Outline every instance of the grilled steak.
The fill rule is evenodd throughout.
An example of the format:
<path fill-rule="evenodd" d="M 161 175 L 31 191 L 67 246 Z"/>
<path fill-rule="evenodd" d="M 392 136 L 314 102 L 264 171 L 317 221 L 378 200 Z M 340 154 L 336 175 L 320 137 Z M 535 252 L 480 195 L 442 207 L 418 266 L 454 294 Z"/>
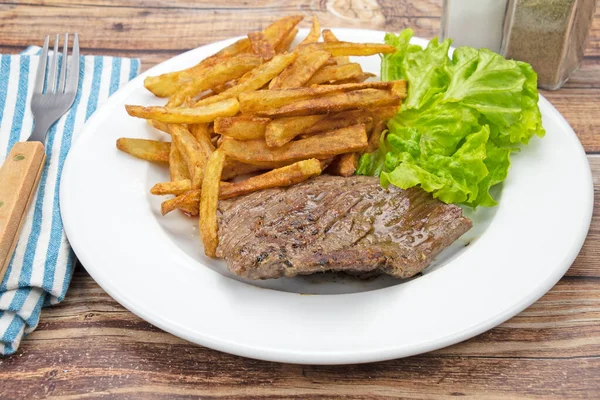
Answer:
<path fill-rule="evenodd" d="M 232 272 L 250 279 L 265 279 L 327 271 L 342 271 L 357 274 L 383 272 L 399 278 L 411 277 L 426 268 L 437 254 L 471 228 L 471 221 L 463 216 L 459 207 L 442 203 L 421 189 L 402 190 L 390 185 L 389 190 L 381 187 L 377 178 L 358 176 L 347 178 L 328 176 L 321 176 L 287 188 L 274 188 L 219 202 L 219 245 L 216 255 L 224 258 Z"/>

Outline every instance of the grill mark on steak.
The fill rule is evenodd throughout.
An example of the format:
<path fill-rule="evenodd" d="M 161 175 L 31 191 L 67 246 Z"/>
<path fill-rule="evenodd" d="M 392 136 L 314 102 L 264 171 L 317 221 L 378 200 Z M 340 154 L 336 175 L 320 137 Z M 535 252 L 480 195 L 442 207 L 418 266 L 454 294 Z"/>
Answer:
<path fill-rule="evenodd" d="M 471 227 L 471 221 L 463 216 L 459 207 L 442 203 L 419 188 L 403 190 L 390 186 L 389 190 L 381 187 L 377 178 L 356 176 L 348 178 L 321 176 L 287 188 L 270 189 L 219 202 L 219 245 L 216 255 L 225 258 L 231 271 L 246 278 L 255 279 L 273 278 L 326 271 L 343 271 L 358 275 L 371 275 L 378 272 L 383 272 L 399 278 L 407 278 L 425 269 L 437 254 L 459 237 Z"/>

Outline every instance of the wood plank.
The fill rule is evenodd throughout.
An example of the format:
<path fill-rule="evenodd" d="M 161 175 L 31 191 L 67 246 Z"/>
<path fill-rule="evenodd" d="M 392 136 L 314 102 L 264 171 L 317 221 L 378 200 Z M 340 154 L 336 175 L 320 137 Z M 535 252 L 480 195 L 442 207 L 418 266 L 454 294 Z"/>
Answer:
<path fill-rule="evenodd" d="M 582 276 L 600 278 L 600 263 L 597 261 L 600 260 L 600 228 L 600 155 L 588 155 L 588 159 L 592 172 L 594 183 L 594 208 L 591 226 L 587 238 L 581 251 L 572 266 L 567 273 L 568 276 Z"/>
<path fill-rule="evenodd" d="M 202 396 L 208 398 L 243 398 L 265 396 L 269 398 L 329 398 L 335 396 L 353 399 L 389 397 L 424 398 L 467 395 L 483 399 L 506 399 L 521 396 L 543 398 L 590 398 L 599 388 L 600 359 L 597 355 L 600 347 L 600 286 L 597 281 L 565 280 L 535 305 L 498 328 L 464 343 L 429 354 L 381 363 L 333 367 L 289 365 L 257 361 L 229 355 L 193 345 L 161 331 L 126 311 L 99 288 L 83 270 L 78 270 L 64 303 L 46 310 L 40 326 L 22 345 L 17 356 L 0 360 L 0 393 L 9 393 L 16 398 L 81 395 L 93 387 L 94 395 L 129 396 L 150 399 L 170 399 L 188 396 Z"/>
<path fill-rule="evenodd" d="M 600 135 L 598 135 L 598 126 L 600 126 L 600 113 L 598 113 L 598 104 L 600 104 L 600 89 L 582 89 L 578 88 L 572 89 L 568 87 L 557 91 L 552 91 L 540 90 L 540 93 L 548 99 L 569 122 L 577 134 L 587 152 L 600 152 Z"/>
<path fill-rule="evenodd" d="M 296 5 L 288 2 L 278 5 L 270 5 L 267 10 L 263 7 L 247 7 L 214 9 L 209 7 L 212 2 L 198 2 L 198 7 L 170 7 L 162 8 L 130 6 L 70 5 L 47 7 L 17 3 L 0 7 L 0 18 L 2 22 L 3 46 L 21 46 L 38 42 L 49 32 L 54 32 L 57 25 L 68 26 L 71 31 L 77 31 L 80 35 L 81 46 L 85 49 L 151 50 L 155 51 L 176 50 L 182 51 L 234 36 L 244 35 L 249 31 L 261 29 L 276 18 L 295 13 L 300 13 L 309 16 L 315 13 L 321 19 L 323 27 L 356 27 L 397 31 L 410 25 L 420 36 L 431 37 L 439 33 L 439 16 L 420 15 L 416 16 L 405 16 L 409 12 L 415 12 L 420 9 L 407 2 L 382 2 L 383 7 L 372 1 L 363 1 L 363 6 L 355 9 L 349 6 L 353 2 L 313 2 L 305 0 Z M 301 26 L 308 27 L 311 21 L 306 17 Z M 370 14 L 373 18 L 367 19 Z"/>

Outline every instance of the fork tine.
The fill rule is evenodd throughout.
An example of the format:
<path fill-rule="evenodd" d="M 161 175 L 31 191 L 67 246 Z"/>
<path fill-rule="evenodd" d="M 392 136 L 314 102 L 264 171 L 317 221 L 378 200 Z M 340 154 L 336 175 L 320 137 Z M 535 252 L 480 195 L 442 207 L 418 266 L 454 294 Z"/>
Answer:
<path fill-rule="evenodd" d="M 47 93 L 56 93 L 56 84 L 57 80 L 56 79 L 57 75 L 58 63 L 58 47 L 59 37 L 58 33 L 55 37 L 54 48 L 49 71 L 47 87 Z"/>
<path fill-rule="evenodd" d="M 58 86 L 58 93 L 63 93 L 65 88 L 66 72 L 67 67 L 68 47 L 68 33 L 65 33 L 65 39 L 62 57 L 60 76 Z"/>
<path fill-rule="evenodd" d="M 69 92 L 76 93 L 77 91 L 79 79 L 79 69 L 80 65 L 79 54 L 79 44 L 78 35 L 76 32 L 74 35 L 72 52 L 71 61 L 69 69 L 69 78 L 65 92 Z"/>
<path fill-rule="evenodd" d="M 36 74 L 36 78 L 34 88 L 34 93 L 40 94 L 43 92 L 46 69 L 47 58 L 49 45 L 49 36 L 46 36 L 43 48 L 40 57 L 38 67 Z"/>

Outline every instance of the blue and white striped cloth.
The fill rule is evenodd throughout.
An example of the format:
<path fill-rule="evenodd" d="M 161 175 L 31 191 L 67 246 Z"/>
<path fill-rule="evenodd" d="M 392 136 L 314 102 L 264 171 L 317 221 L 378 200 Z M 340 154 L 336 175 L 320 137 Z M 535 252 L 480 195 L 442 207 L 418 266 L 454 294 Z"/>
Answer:
<path fill-rule="evenodd" d="M 64 234 L 59 207 L 59 188 L 62 169 L 72 142 L 77 139 L 85 122 L 102 103 L 121 86 L 136 76 L 139 72 L 140 60 L 98 56 L 81 56 L 80 61 L 80 75 L 78 92 L 72 107 L 49 131 L 45 145 L 47 158 L 37 191 L 23 226 L 15 252 L 0 287 L 0 354 L 7 355 L 15 352 L 23 336 L 34 330 L 38 323 L 42 307 L 58 303 L 63 300 L 72 276 L 74 255 Z M 0 55 L 0 163 L 3 161 L 15 142 L 26 140 L 33 128 L 33 117 L 29 107 L 40 53 L 40 47 L 31 47 L 18 55 Z"/>

